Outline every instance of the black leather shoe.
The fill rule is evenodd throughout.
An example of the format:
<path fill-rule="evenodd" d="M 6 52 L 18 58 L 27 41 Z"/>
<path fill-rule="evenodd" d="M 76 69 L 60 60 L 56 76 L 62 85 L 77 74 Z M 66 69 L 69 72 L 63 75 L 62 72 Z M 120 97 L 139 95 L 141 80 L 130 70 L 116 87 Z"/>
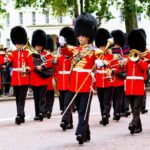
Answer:
<path fill-rule="evenodd" d="M 67 129 L 67 125 L 63 120 L 60 125 L 61 128 L 65 131 Z"/>
<path fill-rule="evenodd" d="M 91 140 L 91 137 L 90 136 L 86 136 L 84 139 L 84 142 L 87 142 Z"/>
<path fill-rule="evenodd" d="M 135 128 L 135 129 L 134 133 L 138 133 L 142 132 L 142 128 L 140 126 L 139 128 Z"/>
<path fill-rule="evenodd" d="M 66 129 L 73 129 L 73 124 L 68 124 Z"/>
<path fill-rule="evenodd" d="M 142 109 L 141 112 L 143 114 L 148 113 L 148 110 L 146 109 Z"/>
<path fill-rule="evenodd" d="M 23 117 L 21 117 L 21 123 L 25 123 L 25 118 Z"/>
<path fill-rule="evenodd" d="M 39 117 L 40 116 L 35 116 L 34 119 L 35 121 L 40 120 Z"/>
<path fill-rule="evenodd" d="M 130 130 L 130 134 L 134 134 L 135 132 L 135 126 L 131 124 L 130 124 L 128 128 Z"/>
<path fill-rule="evenodd" d="M 108 123 L 109 125 L 109 120 L 107 116 L 105 115 L 103 115 L 102 120 L 101 119 L 100 124 L 104 125 L 105 127 Z"/>
<path fill-rule="evenodd" d="M 49 110 L 46 115 L 47 119 L 50 119 L 51 117 L 51 112 Z"/>
<path fill-rule="evenodd" d="M 131 113 L 128 111 L 127 110 L 124 114 L 125 117 L 128 117 Z"/>
<path fill-rule="evenodd" d="M 43 117 L 44 118 L 42 113 L 40 113 L 39 116 L 39 120 L 42 121 L 43 121 Z"/>
<path fill-rule="evenodd" d="M 83 136 L 81 135 L 77 135 L 76 140 L 80 143 L 78 144 L 83 144 L 84 143 Z"/>
<path fill-rule="evenodd" d="M 119 121 L 120 119 L 120 114 L 118 113 L 116 113 L 113 118 L 113 120 Z"/>
<path fill-rule="evenodd" d="M 15 119 L 15 123 L 18 125 L 20 125 L 22 122 L 22 120 L 20 116 L 17 116 Z"/>

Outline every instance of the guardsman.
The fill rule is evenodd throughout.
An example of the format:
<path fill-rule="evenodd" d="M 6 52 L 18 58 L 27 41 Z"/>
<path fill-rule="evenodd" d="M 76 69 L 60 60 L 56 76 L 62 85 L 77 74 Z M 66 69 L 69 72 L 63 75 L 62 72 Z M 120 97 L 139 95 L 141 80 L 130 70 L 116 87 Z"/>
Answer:
<path fill-rule="evenodd" d="M 121 116 L 123 116 L 128 117 L 131 113 L 129 107 L 129 103 L 125 95 L 125 93 L 124 91 L 123 101 L 121 109 Z M 124 47 L 122 49 L 122 53 L 124 57 L 124 58 L 128 58 L 128 56 L 130 52 L 130 50 L 128 46 L 127 47 L 127 42 Z M 127 38 L 126 34 L 125 33 L 125 38 Z"/>
<path fill-rule="evenodd" d="M 121 66 L 118 66 L 118 70 L 116 74 L 115 72 L 114 78 L 114 82 L 113 87 L 114 85 L 113 94 L 113 111 L 114 109 L 113 117 L 114 115 L 113 120 L 118 120 L 116 121 L 120 120 L 121 107 L 123 102 L 124 88 L 124 79 L 126 78 L 125 74 L 125 70 L 122 69 L 125 69 Z M 116 51 L 115 54 L 116 55 L 118 56 L 117 62 L 118 64 L 120 59 L 121 60 L 123 58 L 122 47 L 126 46 L 125 45 L 125 35 L 123 31 L 119 30 L 113 30 L 111 33 L 112 36 L 114 40 L 114 44 L 112 48 L 111 47 L 112 51 L 113 55 L 114 53 L 113 51 Z"/>
<path fill-rule="evenodd" d="M 48 78 L 48 82 L 46 83 L 48 83 L 46 95 L 46 101 L 45 112 L 45 116 L 49 119 L 50 119 L 53 107 L 54 101 L 54 92 L 53 81 L 52 81 L 54 77 L 54 75 L 52 75 L 52 76 Z M 49 52 L 47 53 L 49 53 L 47 57 L 48 59 L 49 60 L 53 58 L 52 52 L 54 51 L 54 43 L 53 39 L 51 35 L 47 35 L 47 40 L 45 50 Z"/>
<path fill-rule="evenodd" d="M 60 55 L 58 59 L 58 66 L 57 83 L 57 89 L 59 90 L 60 94 L 59 98 L 60 102 L 60 108 L 62 111 L 63 112 L 67 107 L 70 101 L 71 100 L 66 99 L 68 93 L 69 87 L 69 81 L 71 66 L 72 60 L 73 58 L 74 57 L 69 55 L 63 54 L 63 51 L 60 51 Z M 72 46 L 76 46 L 77 44 L 77 39 L 75 35 L 74 30 L 70 27 L 63 27 L 60 32 L 60 36 L 64 37 L 67 43 L 66 44 L 71 47 Z M 73 105 L 71 106 L 62 118 L 62 119 L 60 126 L 64 129 L 62 130 L 68 129 L 72 129 L 73 127 L 73 120 L 72 113 Z M 65 125 L 66 123 L 67 125 L 67 126 Z M 67 117 L 67 121 L 66 119 Z"/>
<path fill-rule="evenodd" d="M 51 66 L 45 66 L 48 64 L 44 62 L 48 61 L 47 60 L 48 54 L 49 54 L 48 52 L 44 50 L 46 45 L 46 33 L 42 30 L 38 29 L 40 30 L 36 30 L 33 32 L 32 39 L 31 43 L 33 48 L 34 48 L 35 53 L 38 52 L 36 53 L 40 56 L 38 59 L 34 58 L 33 57 L 32 69 L 30 77 L 30 84 L 32 88 L 33 92 L 35 107 L 35 115 L 34 119 L 35 121 L 38 120 L 43 121 L 43 119 L 45 111 L 46 96 L 48 80 L 47 78 L 43 78 L 40 74 L 42 72 L 47 68 Z M 39 62 L 39 58 L 40 60 L 41 58 L 40 63 Z M 51 62 L 50 60 L 49 62 Z M 37 71 L 38 69 L 38 73 Z"/>
<path fill-rule="evenodd" d="M 142 102 L 142 98 L 144 95 L 144 72 L 148 70 L 148 63 L 143 60 L 140 55 L 140 53 L 145 51 L 146 45 L 146 41 L 144 36 L 139 29 L 132 29 L 128 34 L 128 35 L 127 39 L 130 50 L 129 58 L 127 60 L 126 64 L 127 72 L 127 76 L 125 82 L 125 93 L 129 102 L 131 106 L 133 117 L 128 127 L 128 130 L 129 128 L 131 134 L 138 133 L 142 132 L 142 125 L 140 117 L 141 106 Z M 141 88 L 136 88 L 139 87 Z"/>
<path fill-rule="evenodd" d="M 26 31 L 23 27 L 19 26 L 16 26 L 11 29 L 10 35 L 12 43 L 15 45 L 16 49 L 10 53 L 7 53 L 7 58 L 10 64 L 11 62 L 12 66 L 12 72 L 11 85 L 13 86 L 16 99 L 17 113 L 17 115 L 15 119 L 15 123 L 18 125 L 25 122 L 25 113 L 24 109 L 25 105 L 25 101 L 29 84 L 29 75 L 27 72 L 27 71 L 29 72 L 30 70 L 30 65 L 29 67 L 31 57 L 30 56 L 28 50 L 26 50 L 25 46 L 27 42 L 27 35 Z"/>
<path fill-rule="evenodd" d="M 147 94 L 145 89 L 145 92 L 143 98 L 141 110 L 141 113 L 144 114 L 148 112 L 148 108 L 147 110 L 146 108 Z M 145 87 L 146 85 L 146 84 L 148 77 L 148 71 L 146 71 L 144 77 Z M 142 28 L 138 29 L 142 32 L 145 38 L 146 41 L 147 37 L 145 30 Z M 146 56 L 148 60 L 150 57 L 148 56 L 148 52 L 144 57 L 146 58 Z M 150 63 L 150 61 L 146 61 L 148 62 L 149 65 Z M 148 50 L 147 48 L 146 50 Z M 149 57 L 149 58 L 148 59 L 148 57 Z"/>
<path fill-rule="evenodd" d="M 101 115 L 102 119 L 99 123 L 105 126 L 108 124 L 109 124 L 110 111 L 111 107 L 111 101 L 113 89 L 113 83 L 112 68 L 112 64 L 114 56 L 110 53 L 110 50 L 106 49 L 106 46 L 109 38 L 111 38 L 111 35 L 108 30 L 107 30 L 103 28 L 99 28 L 97 31 L 95 41 L 95 43 L 97 47 L 101 53 L 97 55 L 97 59 L 96 62 L 97 68 L 95 72 L 96 82 L 96 87 L 99 101 L 100 105 Z"/>
<path fill-rule="evenodd" d="M 84 13 L 77 17 L 74 30 L 76 35 L 79 42 L 79 46 L 70 48 L 64 45 L 64 47 L 60 50 L 65 54 L 74 56 L 72 63 L 70 77 L 69 88 L 69 92 L 67 95 L 66 99 L 70 100 L 72 103 L 75 99 L 75 102 L 77 107 L 78 115 L 78 123 L 76 131 L 76 140 L 80 143 L 78 144 L 82 144 L 85 142 L 90 140 L 90 135 L 89 118 L 90 106 L 92 95 L 92 90 L 91 90 L 93 82 L 91 73 L 92 73 L 94 66 L 96 57 L 95 56 L 95 49 L 92 45 L 92 43 L 94 39 L 97 28 L 97 22 L 95 18 L 90 14 L 88 14 Z M 59 40 L 60 45 L 63 46 L 63 43 L 66 43 L 64 38 L 60 37 Z M 65 109 L 64 113 L 64 115 L 66 111 Z"/>

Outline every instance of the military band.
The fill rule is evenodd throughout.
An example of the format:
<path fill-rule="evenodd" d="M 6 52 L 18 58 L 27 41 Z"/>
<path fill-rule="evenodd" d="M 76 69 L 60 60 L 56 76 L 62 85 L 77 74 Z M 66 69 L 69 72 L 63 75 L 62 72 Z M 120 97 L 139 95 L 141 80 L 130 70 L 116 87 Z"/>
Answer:
<path fill-rule="evenodd" d="M 0 65 L 7 63 L 12 64 L 12 74 L 11 85 L 13 86 L 16 98 L 17 115 L 14 122 L 18 125 L 25 122 L 25 101 L 27 92 L 29 85 L 32 87 L 35 107 L 35 116 L 33 120 L 42 121 L 45 116 L 50 120 L 54 102 L 54 95 L 56 91 L 59 91 L 60 110 L 62 111 L 62 115 L 60 127 L 64 130 L 73 128 L 73 114 L 72 116 L 73 105 L 77 106 L 78 118 L 78 122 L 75 133 L 77 142 L 80 144 L 91 140 L 91 134 L 89 122 L 90 110 L 94 88 L 97 93 L 98 99 L 100 105 L 101 119 L 100 124 L 106 126 L 109 122 L 111 106 L 113 102 L 113 120 L 120 120 L 122 111 L 126 117 L 129 115 L 129 110 L 128 101 L 130 104 L 131 110 L 133 117 L 128 127 L 130 133 L 133 134 L 142 132 L 142 125 L 140 117 L 140 112 L 146 113 L 146 107 L 144 101 L 144 97 L 145 91 L 144 82 L 147 78 L 147 73 L 150 60 L 150 51 L 146 49 L 146 37 L 142 29 L 134 29 L 129 32 L 126 37 L 122 30 L 115 30 L 110 33 L 107 29 L 98 27 L 95 17 L 87 13 L 83 13 L 77 17 L 74 28 L 69 27 L 65 27 L 61 29 L 59 37 L 59 47 L 55 56 L 52 52 L 54 46 L 54 42 L 51 36 L 47 35 L 43 30 L 39 29 L 33 32 L 30 47 L 28 47 L 28 43 L 26 30 L 20 26 L 16 26 L 11 29 L 10 35 L 12 43 L 16 46 L 16 50 L 4 54 L 0 54 Z M 109 40 L 113 38 L 113 42 Z"/>

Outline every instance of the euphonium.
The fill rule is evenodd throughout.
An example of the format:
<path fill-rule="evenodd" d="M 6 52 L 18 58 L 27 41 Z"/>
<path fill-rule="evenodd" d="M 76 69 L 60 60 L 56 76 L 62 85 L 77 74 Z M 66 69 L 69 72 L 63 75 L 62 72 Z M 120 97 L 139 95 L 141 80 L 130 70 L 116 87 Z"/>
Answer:
<path fill-rule="evenodd" d="M 132 49 L 129 54 L 129 56 L 130 60 L 134 61 L 138 61 L 140 58 L 140 52 L 138 50 L 134 49 Z"/>

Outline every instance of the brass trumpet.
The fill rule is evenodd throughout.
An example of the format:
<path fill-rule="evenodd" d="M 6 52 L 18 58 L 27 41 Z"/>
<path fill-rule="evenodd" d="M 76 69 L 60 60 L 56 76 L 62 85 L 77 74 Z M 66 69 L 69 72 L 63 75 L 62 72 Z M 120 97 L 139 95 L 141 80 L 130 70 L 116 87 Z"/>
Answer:
<path fill-rule="evenodd" d="M 135 61 L 134 62 L 139 60 L 141 56 L 140 57 L 141 54 L 138 50 L 134 49 L 132 49 L 129 54 L 129 58 L 131 61 Z"/>

